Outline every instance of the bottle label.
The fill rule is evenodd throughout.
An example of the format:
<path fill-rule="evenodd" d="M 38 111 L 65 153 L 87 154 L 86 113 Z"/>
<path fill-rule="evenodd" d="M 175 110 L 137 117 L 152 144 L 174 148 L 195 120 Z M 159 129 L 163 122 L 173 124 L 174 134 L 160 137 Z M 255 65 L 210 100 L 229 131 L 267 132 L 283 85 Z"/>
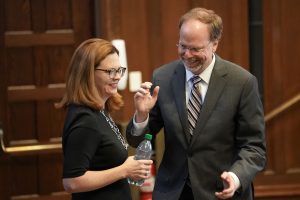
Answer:
<path fill-rule="evenodd" d="M 153 192 L 155 180 L 155 178 L 156 177 L 152 176 L 150 177 L 146 179 L 145 178 L 144 184 L 140 187 L 140 191 L 143 192 L 148 192 L 146 193 L 151 192 Z"/>

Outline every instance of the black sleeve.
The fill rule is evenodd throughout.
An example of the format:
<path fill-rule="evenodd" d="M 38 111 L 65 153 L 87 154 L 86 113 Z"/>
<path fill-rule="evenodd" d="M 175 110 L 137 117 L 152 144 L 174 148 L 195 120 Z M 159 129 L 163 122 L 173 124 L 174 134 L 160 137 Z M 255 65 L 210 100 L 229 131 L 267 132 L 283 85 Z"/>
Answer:
<path fill-rule="evenodd" d="M 95 130 L 87 128 L 78 127 L 73 130 L 68 137 L 67 141 L 65 142 L 64 153 L 64 159 L 63 178 L 72 178 L 80 176 L 84 174 L 90 167 L 90 162 L 94 155 L 98 147 L 101 142 L 99 135 Z"/>

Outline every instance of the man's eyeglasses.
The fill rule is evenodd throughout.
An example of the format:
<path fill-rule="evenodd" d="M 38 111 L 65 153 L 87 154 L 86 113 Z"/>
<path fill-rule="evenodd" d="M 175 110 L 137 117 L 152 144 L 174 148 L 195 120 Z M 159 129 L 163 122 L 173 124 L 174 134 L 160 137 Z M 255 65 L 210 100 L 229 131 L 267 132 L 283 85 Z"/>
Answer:
<path fill-rule="evenodd" d="M 207 45 L 204 47 L 189 47 L 185 45 L 180 43 L 176 44 L 176 45 L 181 52 L 186 52 L 188 50 L 191 52 L 189 53 L 196 54 L 204 53 L 207 49 L 211 42 L 209 41 Z"/>
<path fill-rule="evenodd" d="M 114 68 L 106 69 L 95 68 L 95 70 L 99 70 L 104 72 L 108 74 L 110 78 L 115 78 L 118 73 L 122 78 L 124 76 L 126 69 L 127 68 L 121 67 L 117 68 L 118 69 Z"/>

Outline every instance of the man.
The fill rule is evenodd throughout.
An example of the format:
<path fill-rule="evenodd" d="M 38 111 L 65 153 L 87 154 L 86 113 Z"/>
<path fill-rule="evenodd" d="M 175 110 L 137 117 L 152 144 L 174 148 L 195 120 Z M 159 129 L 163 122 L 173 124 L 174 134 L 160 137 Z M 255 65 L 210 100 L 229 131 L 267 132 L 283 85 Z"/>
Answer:
<path fill-rule="evenodd" d="M 250 200 L 254 199 L 252 182 L 256 174 L 264 168 L 266 160 L 263 108 L 258 92 L 257 81 L 255 77 L 239 66 L 221 58 L 215 53 L 222 34 L 222 20 L 214 11 L 201 8 L 195 8 L 183 15 L 179 22 L 179 33 L 178 52 L 181 59 L 160 67 L 154 72 L 152 83 L 146 82 L 141 85 L 134 98 L 136 110 L 135 116 L 127 128 L 127 141 L 133 146 L 137 146 L 142 139 L 144 134 L 149 132 L 155 135 L 163 128 L 165 136 L 165 150 L 162 161 L 157 174 L 153 196 L 153 200 L 193 200 L 232 199 Z M 151 96 L 150 89 L 153 82 L 154 89 Z"/>

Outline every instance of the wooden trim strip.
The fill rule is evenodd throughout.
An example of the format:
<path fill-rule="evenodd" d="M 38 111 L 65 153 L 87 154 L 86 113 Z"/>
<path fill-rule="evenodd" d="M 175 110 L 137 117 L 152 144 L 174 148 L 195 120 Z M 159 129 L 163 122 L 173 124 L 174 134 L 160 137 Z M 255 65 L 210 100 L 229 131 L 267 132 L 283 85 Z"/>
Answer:
<path fill-rule="evenodd" d="M 43 195 L 37 194 L 33 194 L 19 195 L 15 195 L 11 197 L 11 200 L 58 200 L 56 199 L 63 200 L 70 200 L 71 198 L 71 194 L 64 191 L 59 191 L 61 192 L 53 192 L 50 194 Z"/>
<path fill-rule="evenodd" d="M 4 37 L 6 47 L 27 47 L 31 46 L 48 45 L 72 45 L 75 43 L 74 34 L 73 30 L 69 29 L 65 29 L 67 30 L 49 30 L 43 33 L 35 33 L 31 31 L 9 31 L 5 32 L 5 39 Z"/>
<path fill-rule="evenodd" d="M 255 189 L 255 197 L 283 197 L 300 196 L 300 185 L 298 184 L 283 184 L 281 185 L 274 185 L 256 186 Z"/>
<path fill-rule="evenodd" d="M 65 90 L 65 85 L 63 84 L 52 84 L 45 87 L 25 86 L 12 86 L 8 87 L 7 96 L 8 102 L 13 102 L 32 101 L 45 100 L 54 99 L 58 99 L 62 98 L 63 95 Z"/>
<path fill-rule="evenodd" d="M 46 153 L 53 152 L 60 152 L 62 148 L 62 144 L 60 143 L 51 143 L 45 144 L 29 145 L 21 146 L 9 147 L 5 147 L 3 139 L 3 131 L 0 127 L 0 136 L 1 150 L 0 148 L 1 153 L 3 153 L 11 155 L 19 155 L 37 153 L 43 153 L 48 152 Z"/>
<path fill-rule="evenodd" d="M 282 104 L 276 108 L 272 110 L 272 111 L 265 115 L 265 122 L 267 122 L 274 118 L 278 115 L 286 110 L 295 104 L 300 101 L 300 93 L 298 94 L 292 98 Z"/>
<path fill-rule="evenodd" d="M 32 155 L 42 153 L 62 152 L 62 138 L 60 137 L 50 139 L 50 142 L 45 144 L 41 144 L 23 145 L 15 146 L 5 147 L 4 140 L 4 133 L 2 128 L 0 128 L 0 155 L 5 154 L 14 156 L 19 155 Z M 124 123 L 122 124 L 118 124 L 121 129 L 119 130 L 124 131 L 125 131 L 126 124 Z"/>

